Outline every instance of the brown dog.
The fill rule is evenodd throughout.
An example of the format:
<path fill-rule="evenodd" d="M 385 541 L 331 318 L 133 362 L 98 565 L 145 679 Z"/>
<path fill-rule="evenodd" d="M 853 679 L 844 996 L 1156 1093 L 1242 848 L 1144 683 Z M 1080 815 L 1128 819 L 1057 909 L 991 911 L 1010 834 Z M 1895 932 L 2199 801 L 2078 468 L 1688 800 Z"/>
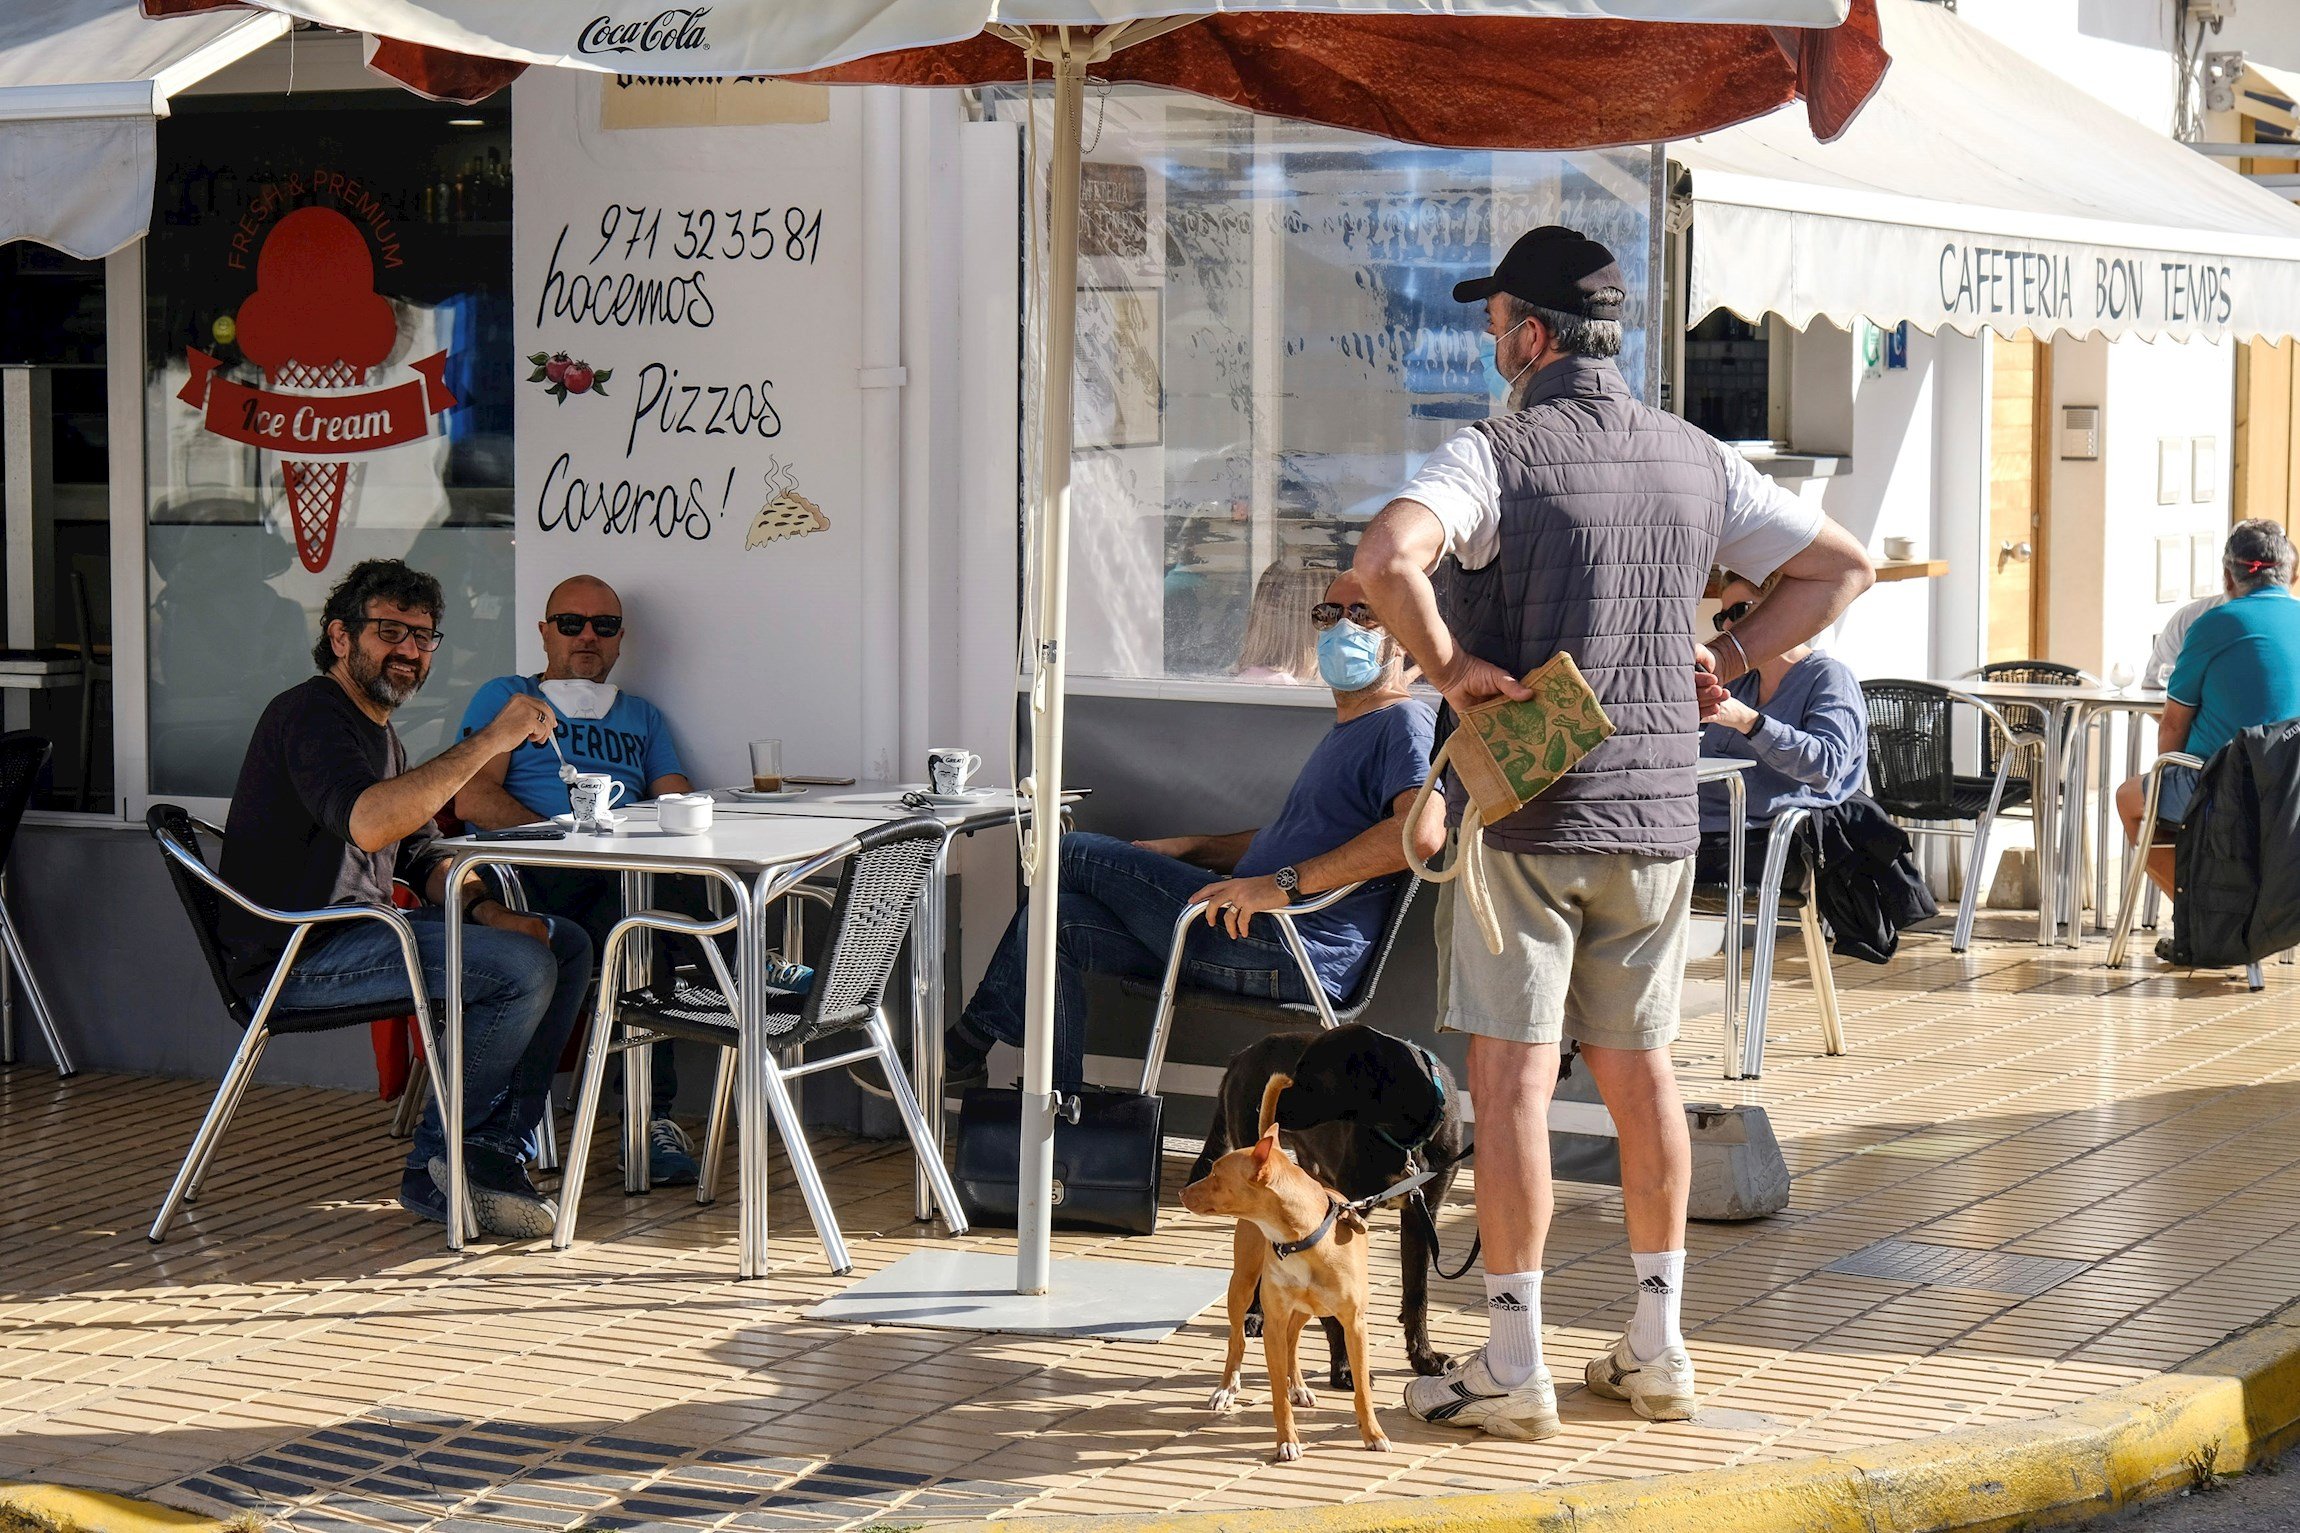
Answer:
<path fill-rule="evenodd" d="M 1180 1195 L 1184 1207 L 1194 1214 L 1235 1217 L 1233 1271 L 1228 1290 L 1229 1343 L 1222 1378 L 1209 1403 L 1216 1410 L 1231 1410 L 1241 1403 L 1246 1314 L 1259 1287 L 1279 1462 L 1296 1461 L 1304 1453 L 1292 1410 L 1316 1404 L 1298 1365 L 1298 1341 L 1309 1319 L 1332 1316 L 1343 1326 L 1359 1428 L 1367 1450 L 1391 1450 L 1372 1405 L 1367 1355 L 1368 1235 L 1363 1219 L 1280 1150 L 1274 1103 L 1291 1078 L 1275 1074 L 1265 1086 L 1260 1107 L 1260 1138 L 1251 1146 L 1224 1154 Z"/>

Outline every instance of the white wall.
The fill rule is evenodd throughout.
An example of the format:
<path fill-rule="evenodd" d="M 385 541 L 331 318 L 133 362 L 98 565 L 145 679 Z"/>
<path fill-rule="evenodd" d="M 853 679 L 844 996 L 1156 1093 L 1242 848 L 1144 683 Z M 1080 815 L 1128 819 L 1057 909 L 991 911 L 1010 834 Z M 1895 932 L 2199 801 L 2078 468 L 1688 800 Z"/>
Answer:
<path fill-rule="evenodd" d="M 1938 348 L 1933 338 L 1911 333 L 1907 367 L 1865 379 L 1848 351 L 1840 391 L 1851 399 L 1851 472 L 1818 484 L 1820 498 L 1829 515 L 1867 545 L 1873 557 L 1882 558 L 1882 540 L 1889 536 L 1910 536 L 1920 556 L 1930 556 L 1935 478 L 1933 377 Z M 1879 584 L 1841 618 L 1826 642 L 1831 651 L 1861 676 L 1921 676 L 1929 671 L 1931 641 L 1930 581 L 1912 580 Z"/>

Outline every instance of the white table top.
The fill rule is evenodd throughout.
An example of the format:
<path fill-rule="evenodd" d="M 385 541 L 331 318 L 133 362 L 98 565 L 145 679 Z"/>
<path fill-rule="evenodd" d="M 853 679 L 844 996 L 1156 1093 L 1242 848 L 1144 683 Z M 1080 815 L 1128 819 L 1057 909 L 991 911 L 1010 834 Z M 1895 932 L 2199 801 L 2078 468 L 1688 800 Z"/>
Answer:
<path fill-rule="evenodd" d="M 651 804 L 629 810 L 615 834 L 570 834 L 559 840 L 483 840 L 469 836 L 440 839 L 435 845 L 454 854 L 535 864 L 563 861 L 586 863 L 612 862 L 665 863 L 757 870 L 800 862 L 834 849 L 859 834 L 866 827 L 852 818 L 792 815 L 738 815 L 719 810 L 709 831 L 696 835 L 674 835 L 658 828 Z"/>
<path fill-rule="evenodd" d="M 902 805 L 904 793 L 926 789 L 925 782 L 863 782 L 849 786 L 810 786 L 793 798 L 762 801 L 737 798 L 735 789 L 710 789 L 716 804 L 715 819 L 731 816 L 786 816 L 881 821 L 927 814 L 960 829 L 978 828 L 1010 819 L 1019 811 L 1027 818 L 1032 802 L 1006 789 L 989 789 L 969 804 L 937 804 L 914 810 Z M 1064 793 L 1064 803 L 1075 803 L 1084 795 L 1074 791 Z"/>
<path fill-rule="evenodd" d="M 2115 704 L 2150 707 L 2162 704 L 2167 696 L 2162 689 L 2135 686 L 2119 688 L 2106 684 L 2080 683 L 2072 685 L 1968 679 L 1933 682 L 1952 691 L 1966 693 L 1989 700 L 2044 704 L 2058 703 Z"/>

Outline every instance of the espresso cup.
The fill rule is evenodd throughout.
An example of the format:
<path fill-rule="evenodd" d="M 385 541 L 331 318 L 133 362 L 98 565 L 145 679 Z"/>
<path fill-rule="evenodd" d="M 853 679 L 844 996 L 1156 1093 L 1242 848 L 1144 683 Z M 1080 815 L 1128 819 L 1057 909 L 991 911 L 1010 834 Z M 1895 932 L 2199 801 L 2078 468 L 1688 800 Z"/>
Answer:
<path fill-rule="evenodd" d="M 968 779 L 981 767 L 981 757 L 963 748 L 930 748 L 928 759 L 929 783 L 932 791 L 939 795 L 957 795 L 966 792 Z"/>
<path fill-rule="evenodd" d="M 1915 545 L 1913 538 L 1904 537 L 1888 537 L 1883 540 L 1883 550 L 1888 560 L 1897 561 L 1908 561 L 1914 557 Z"/>
<path fill-rule="evenodd" d="M 569 786 L 571 815 L 579 828 L 593 828 L 600 824 L 628 791 L 627 785 L 610 775 L 598 773 L 579 773 Z"/>
<path fill-rule="evenodd" d="M 676 793 L 661 796 L 656 801 L 659 827 L 667 832 L 680 835 L 700 834 L 709 831 L 713 818 L 713 800 L 705 793 Z"/>

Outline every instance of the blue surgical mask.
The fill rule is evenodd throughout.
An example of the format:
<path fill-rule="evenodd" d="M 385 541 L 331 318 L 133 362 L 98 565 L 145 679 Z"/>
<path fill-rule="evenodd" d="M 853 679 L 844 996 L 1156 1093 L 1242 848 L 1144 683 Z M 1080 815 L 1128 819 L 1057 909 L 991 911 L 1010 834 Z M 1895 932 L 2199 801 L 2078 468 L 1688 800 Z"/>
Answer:
<path fill-rule="evenodd" d="M 1344 618 L 1320 633 L 1317 643 L 1317 659 L 1321 680 L 1338 692 L 1358 692 L 1380 680 L 1386 668 L 1382 636 L 1360 627 Z"/>
<path fill-rule="evenodd" d="M 1521 320 L 1501 337 L 1481 333 L 1480 340 L 1482 359 L 1487 369 L 1499 377 L 1501 371 L 1497 353 L 1498 341 L 1522 327 L 1527 321 Z M 1532 365 L 1530 361 L 1515 374 L 1503 378 L 1505 393 L 1514 388 L 1518 381 Z"/>

